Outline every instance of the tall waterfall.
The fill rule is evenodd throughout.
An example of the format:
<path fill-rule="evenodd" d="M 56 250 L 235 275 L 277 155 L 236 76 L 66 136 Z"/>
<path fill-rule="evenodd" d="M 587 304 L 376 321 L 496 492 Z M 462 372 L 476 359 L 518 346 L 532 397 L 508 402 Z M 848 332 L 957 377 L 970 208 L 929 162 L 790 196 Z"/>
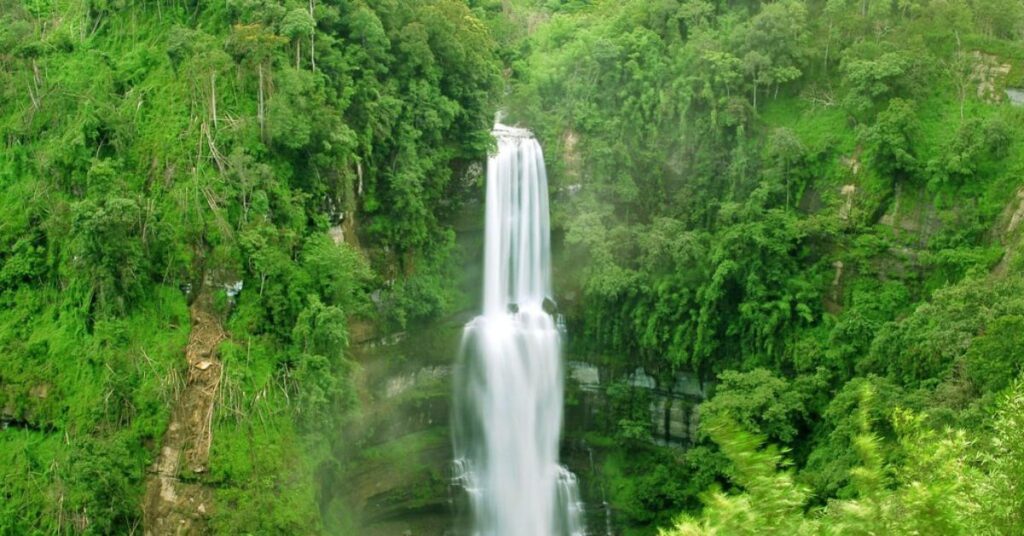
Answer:
<path fill-rule="evenodd" d="M 548 197 L 546 173 L 540 146 L 529 131 L 498 124 L 494 130 L 499 150 L 488 160 L 487 179 L 483 313 L 466 325 L 455 380 L 454 412 L 454 482 L 464 490 L 469 510 L 470 532 L 477 536 L 579 536 L 585 534 L 575 476 L 558 463 L 563 403 L 563 379 L 559 330 L 552 315 Z"/>

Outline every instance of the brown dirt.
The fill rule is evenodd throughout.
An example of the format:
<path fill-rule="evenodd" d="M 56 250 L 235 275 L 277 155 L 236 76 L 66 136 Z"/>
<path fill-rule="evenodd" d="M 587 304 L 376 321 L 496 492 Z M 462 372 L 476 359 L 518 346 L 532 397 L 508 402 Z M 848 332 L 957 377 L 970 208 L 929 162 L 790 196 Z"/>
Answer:
<path fill-rule="evenodd" d="M 212 509 L 212 491 L 200 481 L 206 471 L 212 435 L 211 427 L 215 401 L 222 376 L 223 368 L 217 356 L 217 346 L 227 337 L 220 321 L 213 312 L 211 295 L 205 287 L 190 308 L 191 331 L 185 353 L 188 366 L 187 382 L 176 399 L 168 429 L 164 437 L 159 455 L 150 468 L 143 508 L 145 535 L 190 535 L 207 533 L 207 521 Z"/>

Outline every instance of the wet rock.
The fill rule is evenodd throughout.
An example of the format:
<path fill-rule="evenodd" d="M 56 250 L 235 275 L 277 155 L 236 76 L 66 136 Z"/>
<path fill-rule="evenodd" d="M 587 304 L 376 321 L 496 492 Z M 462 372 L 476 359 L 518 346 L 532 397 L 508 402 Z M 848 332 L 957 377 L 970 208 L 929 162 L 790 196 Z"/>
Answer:
<path fill-rule="evenodd" d="M 557 304 L 554 300 L 549 297 L 545 297 L 542 303 L 542 308 L 544 311 L 546 313 L 553 316 L 558 313 L 558 308 Z"/>
<path fill-rule="evenodd" d="M 1015 106 L 1024 106 L 1024 88 L 1007 88 L 1005 92 L 1011 104 Z"/>
<path fill-rule="evenodd" d="M 336 245 L 341 245 L 345 240 L 344 231 L 340 224 L 331 227 L 328 232 L 329 236 Z"/>
<path fill-rule="evenodd" d="M 417 387 L 428 382 L 435 382 L 442 381 L 449 375 L 450 371 L 448 367 L 440 366 L 426 366 L 413 373 L 403 374 L 388 378 L 385 389 L 385 398 L 393 398 L 402 394 L 409 390 Z"/>
<path fill-rule="evenodd" d="M 657 387 L 657 383 L 654 377 L 647 374 L 644 368 L 638 367 L 628 378 L 628 383 L 631 387 L 649 389 L 653 390 Z"/>
<path fill-rule="evenodd" d="M 570 378 L 576 382 L 583 391 L 592 392 L 599 392 L 600 388 L 600 375 L 598 367 L 592 364 L 578 361 L 571 361 L 567 363 Z"/>

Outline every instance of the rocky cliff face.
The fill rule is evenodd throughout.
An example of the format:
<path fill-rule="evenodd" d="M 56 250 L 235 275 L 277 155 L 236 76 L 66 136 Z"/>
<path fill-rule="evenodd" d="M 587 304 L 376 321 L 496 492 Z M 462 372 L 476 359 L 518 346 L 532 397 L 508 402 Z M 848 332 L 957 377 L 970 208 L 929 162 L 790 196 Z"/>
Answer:
<path fill-rule="evenodd" d="M 336 449 L 346 463 L 324 478 L 322 493 L 325 504 L 336 506 L 328 508 L 329 523 L 344 528 L 348 533 L 366 535 L 443 535 L 451 524 L 448 488 L 451 444 L 448 426 L 451 394 L 450 365 L 462 331 L 462 316 L 456 316 L 425 328 L 366 341 L 352 349 L 359 363 L 360 409 L 341 433 Z"/>
<path fill-rule="evenodd" d="M 334 524 L 360 535 L 452 535 L 455 515 L 450 486 L 451 446 L 449 423 L 451 396 L 451 368 L 468 312 L 410 332 L 365 341 L 354 349 L 360 363 L 361 409 L 341 435 L 338 447 L 348 463 L 324 482 L 323 499 Z M 679 449 L 696 439 L 700 403 L 708 396 L 710 387 L 683 373 L 661 383 L 640 368 L 626 378 L 635 388 L 649 392 L 651 442 Z M 580 438 L 597 423 L 598 416 L 607 403 L 606 389 L 610 380 L 594 365 L 580 360 L 567 363 L 567 382 L 574 399 L 566 414 L 566 436 Z M 596 476 L 592 458 L 602 454 L 582 441 L 567 439 L 562 450 L 566 462 L 584 478 Z M 590 525 L 604 526 L 606 514 L 599 487 L 585 488 Z"/>
<path fill-rule="evenodd" d="M 680 372 L 671 378 L 661 381 L 650 375 L 641 367 L 624 377 L 624 381 L 634 389 L 646 392 L 650 399 L 650 441 L 660 445 L 674 447 L 684 447 L 696 441 L 700 414 L 699 405 L 713 393 L 714 385 L 710 381 L 702 385 L 695 375 Z M 577 406 L 570 411 L 568 425 L 575 433 L 585 433 L 601 407 L 607 403 L 606 390 L 611 382 L 597 365 L 583 361 L 569 361 L 567 365 L 567 374 L 571 389 L 578 389 Z"/>

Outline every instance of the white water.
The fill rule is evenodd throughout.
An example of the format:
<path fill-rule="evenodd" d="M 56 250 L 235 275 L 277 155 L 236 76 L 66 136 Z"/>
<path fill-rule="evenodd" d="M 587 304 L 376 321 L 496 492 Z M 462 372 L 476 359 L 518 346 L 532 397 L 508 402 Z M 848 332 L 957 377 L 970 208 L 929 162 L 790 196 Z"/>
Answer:
<path fill-rule="evenodd" d="M 545 300 L 551 297 L 549 222 L 547 182 L 541 147 L 529 131 L 498 125 L 494 129 L 499 151 L 489 158 L 487 172 L 486 224 L 483 314 L 466 325 L 455 380 L 454 412 L 455 482 L 466 491 L 472 534 L 479 536 L 530 536 L 583 535 L 582 512 L 575 476 L 557 462 L 562 421 L 563 381 L 559 331 L 554 318 L 545 309 Z"/>

